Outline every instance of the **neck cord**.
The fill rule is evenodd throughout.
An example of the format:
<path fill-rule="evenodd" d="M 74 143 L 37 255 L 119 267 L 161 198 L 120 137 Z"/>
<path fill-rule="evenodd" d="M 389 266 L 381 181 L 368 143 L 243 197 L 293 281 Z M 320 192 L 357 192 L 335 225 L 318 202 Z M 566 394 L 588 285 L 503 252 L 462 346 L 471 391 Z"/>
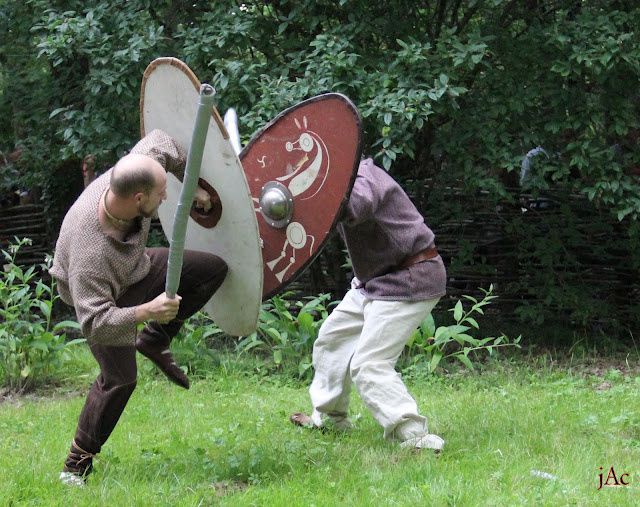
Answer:
<path fill-rule="evenodd" d="M 106 215 L 111 222 L 117 227 L 123 229 L 129 229 L 133 222 L 133 219 L 122 219 L 114 217 L 109 211 L 107 205 L 107 196 L 109 189 L 107 188 L 104 193 L 103 207 Z"/>

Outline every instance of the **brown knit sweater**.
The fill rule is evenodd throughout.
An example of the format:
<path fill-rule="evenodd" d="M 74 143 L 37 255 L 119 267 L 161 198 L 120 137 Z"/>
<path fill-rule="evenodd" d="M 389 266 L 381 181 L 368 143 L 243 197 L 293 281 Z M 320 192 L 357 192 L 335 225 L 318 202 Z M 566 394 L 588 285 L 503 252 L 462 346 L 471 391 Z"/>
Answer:
<path fill-rule="evenodd" d="M 150 261 L 145 251 L 151 219 L 139 217 L 135 228 L 124 241 L 118 241 L 104 233 L 98 219 L 98 210 L 100 198 L 109 184 L 112 168 L 87 187 L 68 211 L 62 224 L 56 246 L 51 275 L 56 279 L 61 300 L 74 307 L 84 335 L 88 341 L 102 345 L 133 346 L 136 334 L 135 307 L 119 308 L 116 304 L 117 299 L 132 285 L 140 281 L 149 273 Z M 166 169 L 182 180 L 187 154 L 171 137 L 159 130 L 154 130 L 137 143 L 131 152 L 150 156 L 156 160 Z"/>

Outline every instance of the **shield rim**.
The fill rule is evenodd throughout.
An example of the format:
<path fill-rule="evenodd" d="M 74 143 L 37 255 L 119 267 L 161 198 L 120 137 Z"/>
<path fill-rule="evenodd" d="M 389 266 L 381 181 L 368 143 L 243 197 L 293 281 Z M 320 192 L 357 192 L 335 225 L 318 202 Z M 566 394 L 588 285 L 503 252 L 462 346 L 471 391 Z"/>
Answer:
<path fill-rule="evenodd" d="M 347 191 L 341 201 L 330 227 L 329 232 L 322 241 L 314 254 L 307 259 L 290 278 L 283 282 L 274 289 L 263 295 L 263 301 L 272 297 L 285 290 L 288 286 L 299 278 L 317 258 L 321 254 L 330 238 L 341 220 L 345 210 L 357 176 L 357 170 L 361 161 L 362 153 L 362 120 L 359 111 L 355 105 L 346 95 L 335 92 L 328 92 L 304 100 L 282 111 L 258 131 L 253 134 L 251 138 L 238 155 L 241 163 L 249 150 L 265 132 L 284 117 L 303 106 L 329 99 L 337 99 L 345 103 L 355 117 L 358 136 L 356 147 L 356 154 Z"/>
<path fill-rule="evenodd" d="M 169 65 L 177 68 L 183 72 L 190 80 L 193 84 L 196 90 L 200 89 L 201 83 L 195 74 L 186 63 L 174 57 L 159 57 L 150 62 L 144 71 L 141 83 L 141 90 L 139 104 L 140 132 L 141 136 L 145 135 L 144 115 L 145 91 L 145 84 L 149 76 L 154 72 L 156 68 L 162 65 Z M 215 107 L 212 110 L 212 117 L 217 124 L 225 140 L 229 140 L 230 136 L 219 113 Z"/>

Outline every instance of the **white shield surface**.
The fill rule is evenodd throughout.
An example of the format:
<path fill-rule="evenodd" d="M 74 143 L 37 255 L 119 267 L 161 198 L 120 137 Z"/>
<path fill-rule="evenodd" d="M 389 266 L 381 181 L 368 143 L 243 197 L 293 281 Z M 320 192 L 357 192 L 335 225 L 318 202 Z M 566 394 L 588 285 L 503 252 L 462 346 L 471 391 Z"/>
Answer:
<path fill-rule="evenodd" d="M 229 265 L 229 272 L 223 284 L 204 308 L 222 330 L 230 335 L 239 336 L 253 332 L 256 328 L 262 298 L 263 278 L 263 266 L 258 225 L 252 197 L 241 165 L 218 113 L 214 107 L 209 127 L 199 177 L 214 188 L 220 200 L 221 213 L 216 225 L 203 225 L 190 216 L 185 239 L 185 248 L 212 253 L 222 258 Z M 152 62 L 145 72 L 142 85 L 140 108 L 142 136 L 154 129 L 160 129 L 168 133 L 188 152 L 193 132 L 199 97 L 200 82 L 186 64 L 174 58 L 160 58 Z M 166 236 L 171 239 L 175 212 L 178 205 L 182 183 L 174 176 L 168 173 L 166 201 L 159 208 L 159 218 Z"/>

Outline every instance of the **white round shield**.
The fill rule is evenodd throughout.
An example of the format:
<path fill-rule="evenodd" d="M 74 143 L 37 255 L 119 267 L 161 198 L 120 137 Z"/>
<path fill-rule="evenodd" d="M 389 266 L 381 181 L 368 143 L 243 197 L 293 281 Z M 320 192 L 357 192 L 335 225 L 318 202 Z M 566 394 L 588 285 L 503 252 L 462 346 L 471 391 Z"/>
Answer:
<path fill-rule="evenodd" d="M 263 289 L 263 262 L 255 208 L 243 169 L 218 112 L 213 107 L 200 172 L 200 185 L 212 195 L 213 210 L 205 215 L 192 210 L 185 239 L 185 248 L 213 253 L 227 262 L 229 271 L 224 283 L 206 305 L 204 309 L 224 332 L 234 336 L 246 335 L 256 330 Z M 140 104 L 141 132 L 143 136 L 154 129 L 161 129 L 170 135 L 188 152 L 198 106 L 200 82 L 188 66 L 176 58 L 158 58 L 148 66 L 143 76 Z M 178 205 L 182 183 L 173 175 L 168 173 L 166 201 L 161 205 L 158 213 L 163 230 L 168 238 L 172 236 L 175 211 Z"/>

